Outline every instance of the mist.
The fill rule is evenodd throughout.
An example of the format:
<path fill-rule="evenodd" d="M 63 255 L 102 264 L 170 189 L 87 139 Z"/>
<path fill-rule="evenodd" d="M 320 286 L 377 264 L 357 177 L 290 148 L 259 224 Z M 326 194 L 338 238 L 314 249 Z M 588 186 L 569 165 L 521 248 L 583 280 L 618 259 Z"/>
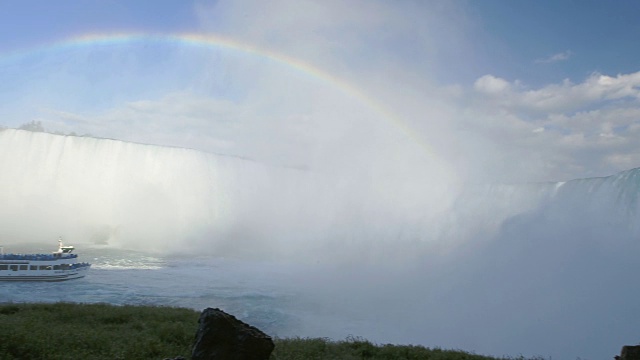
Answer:
<path fill-rule="evenodd" d="M 330 258 L 348 261 L 360 257 L 362 261 L 389 256 L 388 248 L 395 248 L 399 255 L 412 251 L 397 244 L 406 243 L 419 248 L 435 241 L 436 232 L 424 226 L 424 222 L 443 215 L 452 200 L 442 195 L 448 185 L 436 176 L 434 182 L 417 189 L 418 179 L 387 175 L 390 170 L 407 171 L 401 167 L 365 172 L 354 165 L 350 174 L 335 174 L 274 166 L 236 157 L 211 154 L 187 149 L 163 147 L 84 137 L 56 135 L 18 130 L 1 131 L 3 174 L 2 178 L 4 227 L 5 238 L 45 239 L 54 234 L 63 234 L 79 241 L 163 253 L 208 254 L 266 259 L 295 258 L 308 261 Z M 377 249 L 369 244 L 390 242 L 392 238 L 395 245 Z M 427 205 L 426 200 L 438 199 L 438 203 Z"/>
<path fill-rule="evenodd" d="M 494 355 L 601 358 L 615 355 L 622 344 L 636 343 L 632 320 L 640 314 L 633 276 L 640 269 L 633 257 L 638 252 L 640 180 L 633 134 L 637 112 L 628 104 L 635 74 L 612 76 L 594 74 L 573 84 L 567 81 L 531 89 L 519 81 L 482 73 L 483 38 L 471 16 L 457 3 L 302 1 L 221 1 L 194 5 L 198 34 L 214 34 L 228 40 L 226 44 L 192 43 L 161 35 L 117 38 L 106 33 L 102 41 L 67 40 L 0 58 L 1 122 L 0 134 L 0 245 L 19 247 L 31 243 L 52 243 L 60 236 L 77 247 L 134 250 L 165 257 L 208 257 L 247 265 L 247 270 L 231 280 L 267 283 L 310 300 L 295 310 L 301 321 L 285 335 L 342 338 L 352 334 L 376 341 L 454 348 Z M 15 130 L 31 120 L 43 125 L 48 132 Z M 600 116 L 608 120 L 601 126 L 592 125 Z"/>
<path fill-rule="evenodd" d="M 638 169 L 607 177 L 554 183 L 468 185 L 454 197 L 442 197 L 442 189 L 429 184 L 428 179 L 375 178 L 371 171 L 363 175 L 354 170 L 349 176 L 267 165 L 255 161 L 179 148 L 163 147 L 110 140 L 3 129 L 0 133 L 2 217 L 0 236 L 6 244 L 44 243 L 61 234 L 72 243 L 138 250 L 165 256 L 210 256 L 266 264 L 288 270 L 267 281 L 294 289 L 315 303 L 296 329 L 305 335 L 341 338 L 355 333 L 375 341 L 419 344 L 457 348 L 496 355 L 509 354 L 586 356 L 616 351 L 621 338 L 628 342 L 633 326 L 623 320 L 640 311 L 633 292 L 618 297 L 620 285 L 630 283 L 638 267 L 633 257 L 638 248 Z M 359 319 L 355 324 L 335 326 L 342 319 Z M 392 186 L 411 186 L 408 193 Z"/>

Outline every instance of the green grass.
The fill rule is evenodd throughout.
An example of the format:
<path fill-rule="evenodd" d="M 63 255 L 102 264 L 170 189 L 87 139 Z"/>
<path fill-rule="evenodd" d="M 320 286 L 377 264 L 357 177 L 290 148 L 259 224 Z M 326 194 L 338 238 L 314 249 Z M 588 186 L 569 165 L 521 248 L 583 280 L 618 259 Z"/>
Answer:
<path fill-rule="evenodd" d="M 9 304 L 0 306 L 0 359 L 161 359 L 180 355 L 189 357 L 199 315 L 197 311 L 179 308 L 132 306 L 114 306 L 103 304 L 79 304 L 57 303 L 55 304 Z"/>
<path fill-rule="evenodd" d="M 271 359 L 284 360 L 331 360 L 335 359 L 356 360 L 367 359 L 380 360 L 492 360 L 497 358 L 478 355 L 462 351 L 454 350 L 430 349 L 422 346 L 400 345 L 377 345 L 361 338 L 348 338 L 343 341 L 334 341 L 319 338 L 309 339 L 297 338 L 293 339 L 278 339 Z"/>
<path fill-rule="evenodd" d="M 198 324 L 199 311 L 181 308 L 142 306 L 116 306 L 104 304 L 82 304 L 57 303 L 53 304 L 0 304 L 0 360 L 17 359 L 51 360 L 64 359 L 131 359 L 135 360 L 154 359 L 159 360 L 169 357 L 183 356 L 189 359 Z M 270 359 L 277 360 L 351 359 L 375 359 L 484 360 L 495 358 L 451 350 L 431 349 L 419 346 L 377 345 L 361 338 L 349 338 L 343 341 L 333 341 L 321 338 L 274 339 L 276 347 Z"/>

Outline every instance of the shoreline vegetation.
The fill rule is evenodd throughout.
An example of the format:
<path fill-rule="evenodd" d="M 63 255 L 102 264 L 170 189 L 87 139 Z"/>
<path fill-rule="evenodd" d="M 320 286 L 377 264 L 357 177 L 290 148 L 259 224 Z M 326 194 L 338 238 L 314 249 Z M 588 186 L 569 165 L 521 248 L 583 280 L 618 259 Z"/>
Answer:
<path fill-rule="evenodd" d="M 111 359 L 151 359 L 158 360 L 182 356 L 189 360 L 198 325 L 199 311 L 183 308 L 154 306 L 64 303 L 0 303 L 0 360 L 17 359 Z M 447 350 L 408 345 L 375 344 L 361 338 L 351 337 L 341 341 L 335 341 L 325 338 L 274 338 L 275 348 L 270 358 L 274 360 L 341 359 L 380 359 L 481 360 L 530 359 L 522 357 L 490 357 L 458 350 Z M 543 358 L 529 358 L 539 360 Z"/>

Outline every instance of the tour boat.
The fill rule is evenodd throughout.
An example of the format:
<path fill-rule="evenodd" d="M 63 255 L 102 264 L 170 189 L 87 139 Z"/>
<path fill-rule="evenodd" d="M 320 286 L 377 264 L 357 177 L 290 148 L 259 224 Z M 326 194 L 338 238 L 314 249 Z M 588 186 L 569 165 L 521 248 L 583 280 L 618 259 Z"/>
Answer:
<path fill-rule="evenodd" d="M 63 246 L 62 239 L 58 239 L 59 245 L 58 250 L 48 254 L 5 254 L 2 247 L 0 247 L 0 281 L 60 281 L 74 279 L 84 277 L 91 265 L 89 263 L 77 262 L 78 255 L 72 253 L 74 246 Z"/>

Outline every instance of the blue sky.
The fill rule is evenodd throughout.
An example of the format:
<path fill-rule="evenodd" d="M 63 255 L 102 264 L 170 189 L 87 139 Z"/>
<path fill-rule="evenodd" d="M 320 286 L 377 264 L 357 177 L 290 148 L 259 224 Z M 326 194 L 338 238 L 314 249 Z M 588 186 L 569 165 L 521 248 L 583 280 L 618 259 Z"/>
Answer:
<path fill-rule="evenodd" d="M 563 78 L 569 78 L 577 83 L 594 72 L 613 75 L 638 71 L 638 55 L 636 43 L 637 36 L 640 32 L 640 24 L 635 20 L 640 13 L 640 3 L 633 1 L 618 1 L 614 2 L 594 1 L 490 1 L 471 1 L 467 3 L 470 15 L 474 17 L 484 41 L 480 42 L 478 47 L 485 48 L 487 60 L 482 63 L 481 71 L 508 78 L 519 78 L 529 84 L 537 86 L 555 82 Z M 555 54 L 567 54 L 567 58 L 558 58 L 557 61 L 541 62 L 536 60 L 551 60 Z"/>
<path fill-rule="evenodd" d="M 469 32 L 466 36 L 471 49 L 452 47 L 453 56 L 462 51 L 473 50 L 477 61 L 460 66 L 461 77 L 451 73 L 442 74 L 442 82 L 458 81 L 469 82 L 486 73 L 507 78 L 520 79 L 531 85 L 543 85 L 566 77 L 578 82 L 593 72 L 608 74 L 629 73 L 637 70 L 637 35 L 640 31 L 640 25 L 636 20 L 640 12 L 640 4 L 631 0 L 611 2 L 595 1 L 518 1 L 488 0 L 484 1 L 459 1 L 454 3 L 468 24 L 458 24 Z M 202 30 L 195 9 L 198 1 L 139 1 L 133 2 L 100 0 L 90 2 L 29 0 L 20 2 L 10 1 L 0 3 L 0 19 L 3 30 L 0 34 L 0 51 L 4 52 L 46 44 L 79 34 L 135 31 L 168 33 L 179 32 L 197 32 Z M 398 45 L 398 50 L 408 56 L 412 53 L 410 39 Z M 558 54 L 567 54 L 567 58 L 546 62 L 535 62 L 551 58 Z M 224 13 L 214 13 L 218 20 L 223 21 Z M 215 4 L 211 1 L 200 4 Z"/>
<path fill-rule="evenodd" d="M 610 174 L 640 165 L 638 47 L 640 5 L 633 1 L 397 1 L 245 1 L 60 1 L 0 2 L 0 81 L 1 125 L 12 127 L 31 121 L 41 121 L 47 129 L 165 145 L 191 147 L 201 150 L 245 156 L 280 165 L 312 167 L 319 158 L 327 160 L 332 148 L 344 146 L 346 152 L 378 146 L 388 131 L 402 133 L 427 147 L 430 154 L 448 165 L 460 181 L 548 181 Z M 85 34 L 134 33 L 151 34 L 197 33 L 221 35 L 231 40 L 297 59 L 346 82 L 370 100 L 351 99 L 333 84 L 257 56 L 228 49 L 195 47 L 167 42 L 146 42 L 61 48 L 51 45 Z M 387 110 L 387 115 L 376 113 L 374 105 Z"/>
<path fill-rule="evenodd" d="M 67 1 L 54 2 L 41 0 L 29 0 L 25 1 L 3 1 L 0 5 L 0 19 L 3 29 L 0 39 L 0 49 L 9 50 L 49 43 L 70 36 L 90 32 L 131 31 L 133 30 L 171 32 L 193 30 L 195 23 L 195 15 L 193 9 L 193 2 L 189 1 L 160 0 L 156 1 L 136 1 L 132 2 L 122 1 L 99 0 L 87 2 Z"/>

